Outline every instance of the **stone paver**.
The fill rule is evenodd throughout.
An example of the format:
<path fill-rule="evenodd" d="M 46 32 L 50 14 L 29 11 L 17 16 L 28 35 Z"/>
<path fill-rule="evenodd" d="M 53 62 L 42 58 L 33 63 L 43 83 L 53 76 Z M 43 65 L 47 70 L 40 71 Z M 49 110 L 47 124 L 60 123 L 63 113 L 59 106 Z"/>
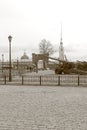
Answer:
<path fill-rule="evenodd" d="M 87 88 L 85 87 L 57 87 L 37 86 L 6 86 L 0 85 L 0 130 L 87 130 Z"/>

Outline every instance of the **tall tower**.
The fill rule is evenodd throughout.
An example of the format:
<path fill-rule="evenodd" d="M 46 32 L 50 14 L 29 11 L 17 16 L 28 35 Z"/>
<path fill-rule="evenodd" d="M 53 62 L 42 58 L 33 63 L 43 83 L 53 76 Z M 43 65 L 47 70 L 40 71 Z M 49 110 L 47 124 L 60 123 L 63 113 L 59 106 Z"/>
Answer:
<path fill-rule="evenodd" d="M 64 61 L 64 49 L 62 39 L 62 23 L 61 26 L 61 35 L 60 40 L 59 53 L 59 60 Z"/>

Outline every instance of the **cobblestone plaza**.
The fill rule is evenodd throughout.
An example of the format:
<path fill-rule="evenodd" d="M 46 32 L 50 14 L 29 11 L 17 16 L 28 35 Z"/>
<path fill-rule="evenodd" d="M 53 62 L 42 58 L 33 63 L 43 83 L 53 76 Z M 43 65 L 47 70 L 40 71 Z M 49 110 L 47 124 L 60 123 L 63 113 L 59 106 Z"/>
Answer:
<path fill-rule="evenodd" d="M 57 87 L 39 86 L 16 86 L 0 85 L 0 130 L 87 130 L 87 88 L 85 87 L 61 87 L 55 86 Z"/>

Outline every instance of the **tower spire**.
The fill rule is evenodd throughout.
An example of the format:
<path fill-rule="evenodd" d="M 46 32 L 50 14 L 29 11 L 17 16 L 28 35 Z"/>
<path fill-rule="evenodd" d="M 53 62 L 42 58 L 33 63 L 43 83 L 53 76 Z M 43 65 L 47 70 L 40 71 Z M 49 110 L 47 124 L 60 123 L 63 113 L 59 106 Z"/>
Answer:
<path fill-rule="evenodd" d="M 61 26 L 61 31 L 60 35 L 61 33 L 60 37 L 60 41 L 59 52 L 59 59 L 63 61 L 64 61 L 64 49 L 62 39 L 62 23 Z"/>
<path fill-rule="evenodd" d="M 61 33 L 60 40 L 60 44 L 64 43 L 62 41 L 62 22 L 61 24 Z"/>

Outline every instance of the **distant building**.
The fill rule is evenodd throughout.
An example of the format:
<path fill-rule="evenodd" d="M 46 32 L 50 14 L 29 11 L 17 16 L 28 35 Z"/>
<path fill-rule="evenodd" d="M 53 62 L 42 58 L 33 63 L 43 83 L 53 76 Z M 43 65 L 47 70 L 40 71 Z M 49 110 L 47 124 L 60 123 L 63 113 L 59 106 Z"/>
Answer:
<path fill-rule="evenodd" d="M 12 70 L 12 75 L 20 75 L 27 72 L 31 72 L 33 70 L 34 66 L 34 63 L 33 65 L 32 61 L 29 60 L 29 58 L 25 52 L 24 53 L 22 57 L 21 55 L 21 58 L 11 62 Z M 3 68 L 2 65 L 2 61 L 0 64 L 0 71 L 2 72 L 3 70 L 3 75 L 4 75 L 8 76 L 9 72 L 9 61 L 4 61 L 3 64 Z"/>
<path fill-rule="evenodd" d="M 22 57 L 21 55 L 21 61 L 29 61 L 29 57 L 27 55 L 25 51 Z"/>

